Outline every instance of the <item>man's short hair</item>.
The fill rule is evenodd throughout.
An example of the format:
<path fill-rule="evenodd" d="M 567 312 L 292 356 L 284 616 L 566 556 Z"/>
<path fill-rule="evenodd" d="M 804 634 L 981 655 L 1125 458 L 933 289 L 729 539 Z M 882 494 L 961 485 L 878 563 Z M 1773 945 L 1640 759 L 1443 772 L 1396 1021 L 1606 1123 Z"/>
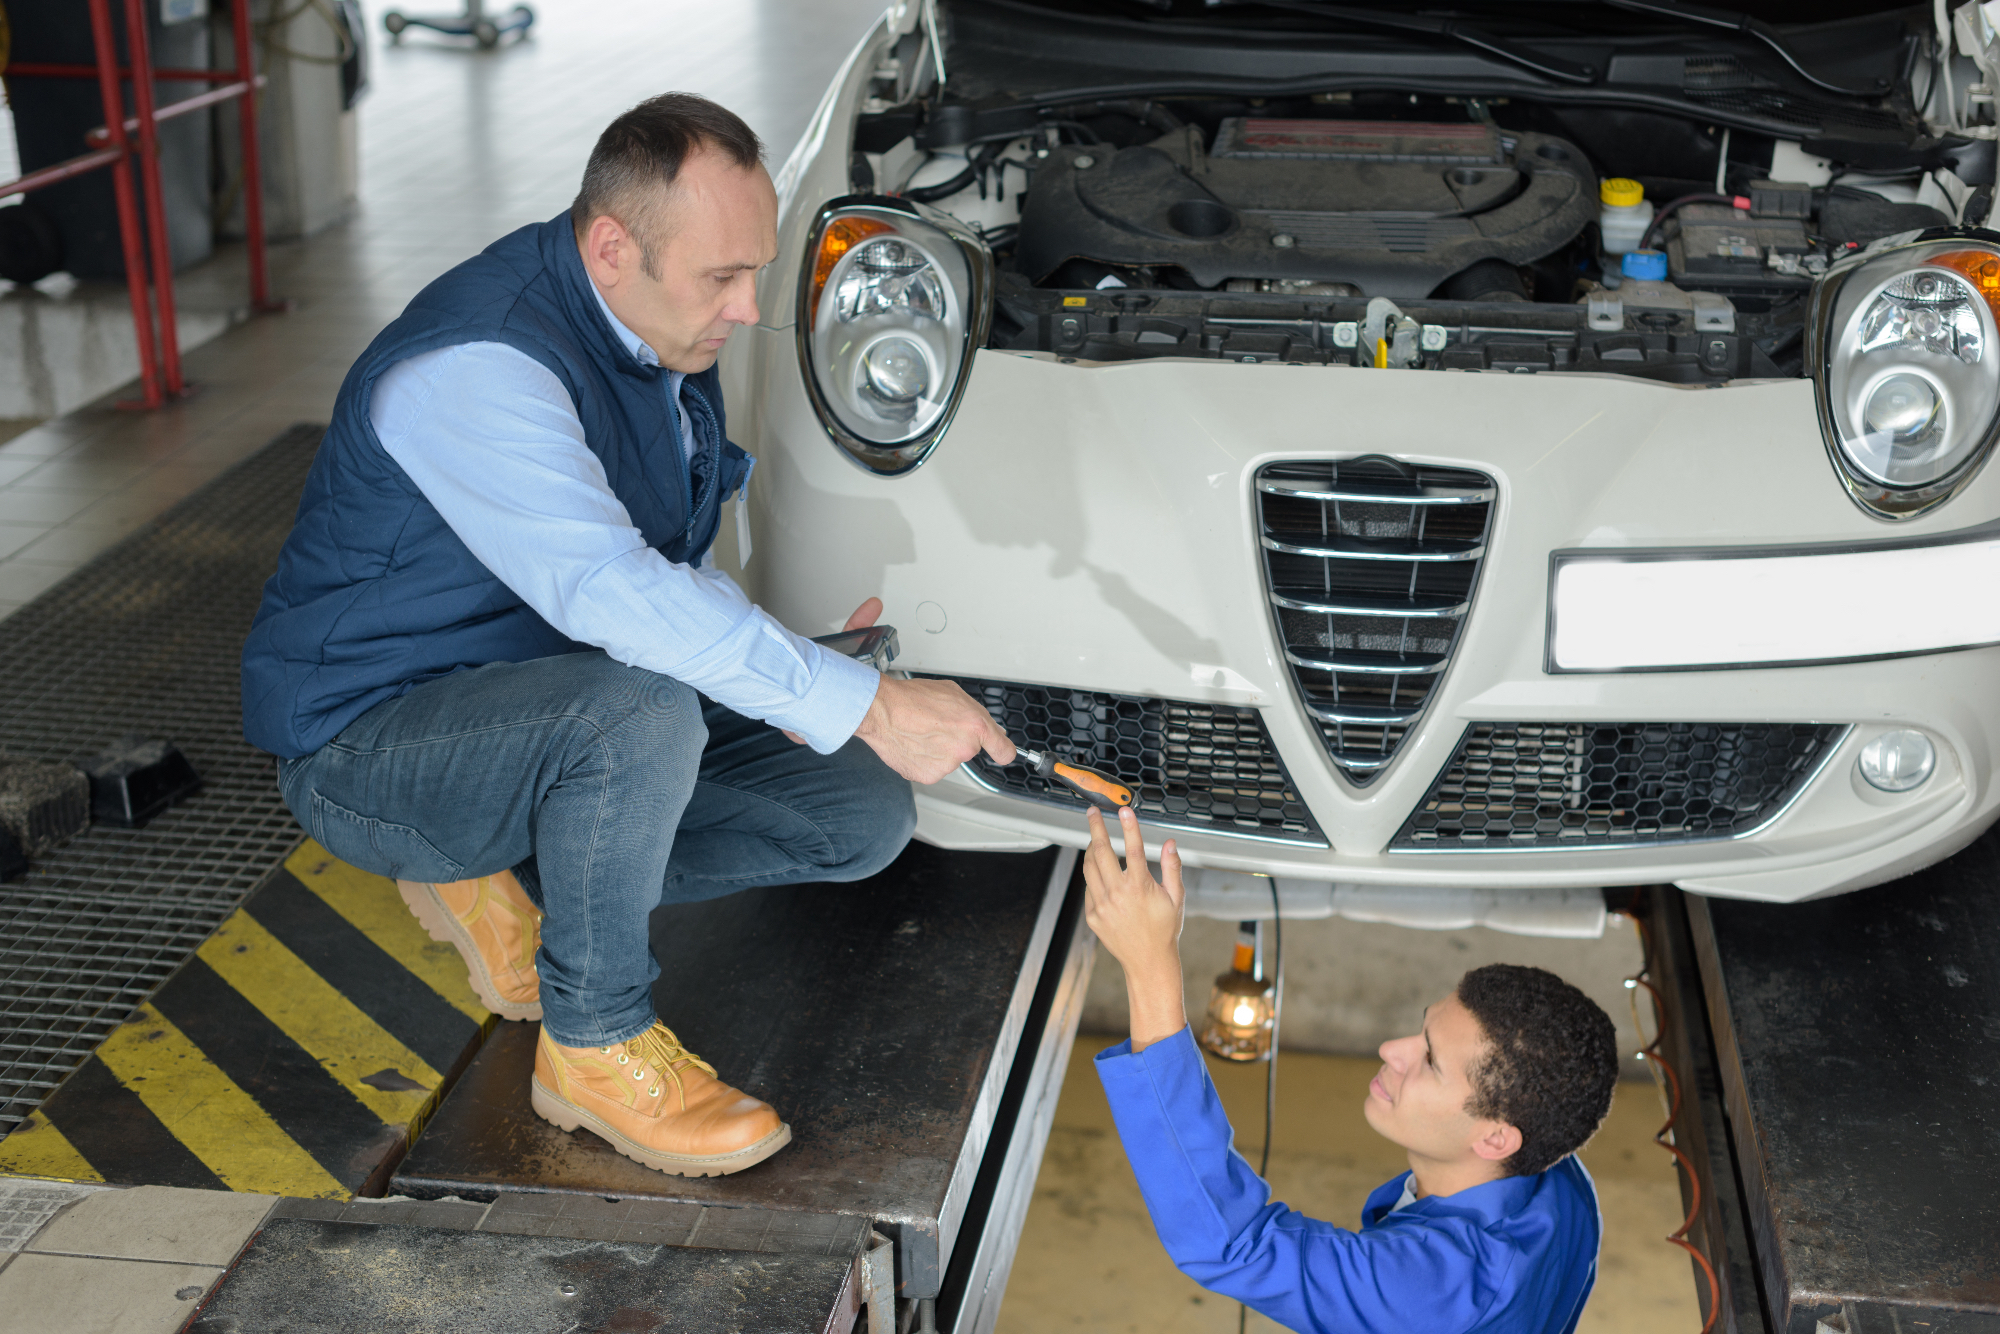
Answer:
<path fill-rule="evenodd" d="M 712 101 L 690 93 L 668 93 L 649 98 L 616 118 L 600 136 L 588 160 L 579 194 L 571 208 L 572 227 L 581 243 L 594 217 L 607 215 L 619 221 L 639 244 L 643 268 L 649 277 L 659 278 L 658 252 L 666 237 L 671 188 L 687 158 L 704 149 L 720 152 L 739 168 L 751 168 L 762 161 L 763 144 L 741 117 Z"/>
<path fill-rule="evenodd" d="M 1543 969 L 1496 963 L 1467 972 L 1457 988 L 1458 1001 L 1475 1017 L 1487 1040 L 1487 1048 L 1468 1073 L 1474 1091 L 1465 1110 L 1477 1119 L 1501 1121 L 1519 1129 L 1522 1147 L 1501 1164 L 1509 1175 L 1524 1176 L 1541 1172 L 1588 1142 L 1608 1112 L 1618 1072 L 1615 1026 L 1602 1008 L 1577 988 Z"/>

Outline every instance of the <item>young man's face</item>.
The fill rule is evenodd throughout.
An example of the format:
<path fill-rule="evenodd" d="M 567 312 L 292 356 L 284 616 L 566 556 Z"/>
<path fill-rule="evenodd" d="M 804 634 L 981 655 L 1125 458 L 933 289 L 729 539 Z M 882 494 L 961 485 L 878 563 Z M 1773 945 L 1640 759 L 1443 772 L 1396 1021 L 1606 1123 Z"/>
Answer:
<path fill-rule="evenodd" d="M 1441 1164 L 1464 1160 L 1497 1123 L 1475 1119 L 1465 1111 L 1473 1092 L 1468 1070 L 1484 1052 L 1487 1041 L 1477 1021 L 1453 994 L 1428 1008 L 1421 1033 L 1385 1042 L 1378 1051 L 1385 1065 L 1370 1084 L 1364 1115 L 1378 1133 L 1417 1156 Z"/>
<path fill-rule="evenodd" d="M 763 166 L 739 167 L 721 153 L 703 148 L 686 159 L 676 179 L 673 202 L 665 211 L 664 239 L 656 246 L 657 279 L 644 271 L 636 242 L 612 219 L 595 220 L 584 242 L 586 264 L 615 315 L 654 350 L 663 367 L 693 374 L 711 367 L 734 328 L 758 322 L 755 274 L 776 258 L 776 201 L 773 185 Z"/>

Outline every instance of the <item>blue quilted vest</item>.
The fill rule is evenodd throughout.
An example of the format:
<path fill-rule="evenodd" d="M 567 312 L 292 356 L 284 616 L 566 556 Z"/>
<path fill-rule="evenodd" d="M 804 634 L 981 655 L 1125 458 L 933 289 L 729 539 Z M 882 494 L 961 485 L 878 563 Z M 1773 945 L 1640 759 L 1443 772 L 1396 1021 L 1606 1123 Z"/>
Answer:
<path fill-rule="evenodd" d="M 401 360 L 444 346 L 485 341 L 506 343 L 541 362 L 563 383 L 579 413 L 585 440 L 644 540 L 674 562 L 698 563 L 715 536 L 721 501 L 744 482 L 750 459 L 727 439 L 716 370 L 686 377 L 680 399 L 696 434 L 692 467 L 685 461 L 662 368 L 642 366 L 618 339 L 597 303 L 565 215 L 511 233 L 430 284 L 367 348 L 343 383 L 288 537 L 243 651 L 244 734 L 252 744 L 286 759 L 313 753 L 368 709 L 419 684 L 466 667 L 540 658 L 584 649 L 545 621 L 478 561 L 381 445 L 368 418 L 375 379 Z"/>

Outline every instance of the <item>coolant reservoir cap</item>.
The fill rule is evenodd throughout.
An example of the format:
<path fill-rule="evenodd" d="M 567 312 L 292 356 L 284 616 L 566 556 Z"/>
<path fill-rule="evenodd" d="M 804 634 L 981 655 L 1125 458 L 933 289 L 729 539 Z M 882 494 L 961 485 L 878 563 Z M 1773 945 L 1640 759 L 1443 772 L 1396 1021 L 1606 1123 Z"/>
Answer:
<path fill-rule="evenodd" d="M 1668 265 L 1666 253 L 1658 250 L 1635 250 L 1624 254 L 1621 263 L 1621 272 L 1626 277 L 1638 280 L 1665 281 L 1668 276 Z"/>
<path fill-rule="evenodd" d="M 1600 199 L 1603 204 L 1618 207 L 1636 206 L 1644 201 L 1644 191 L 1639 182 L 1626 178 L 1604 178 L 1600 184 Z"/>

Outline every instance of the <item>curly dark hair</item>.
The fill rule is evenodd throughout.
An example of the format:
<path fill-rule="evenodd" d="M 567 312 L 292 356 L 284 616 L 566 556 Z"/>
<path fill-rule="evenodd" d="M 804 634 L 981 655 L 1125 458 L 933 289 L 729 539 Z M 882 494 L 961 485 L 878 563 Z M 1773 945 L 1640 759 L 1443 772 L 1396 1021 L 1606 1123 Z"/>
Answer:
<path fill-rule="evenodd" d="M 1608 1112 L 1619 1068 L 1614 1025 L 1603 1009 L 1576 987 L 1542 968 L 1494 963 L 1468 972 L 1457 987 L 1457 998 L 1475 1018 L 1488 1042 L 1486 1051 L 1468 1072 L 1473 1092 L 1465 1110 L 1477 1119 L 1501 1121 L 1519 1129 L 1522 1147 L 1501 1164 L 1509 1175 L 1524 1176 L 1541 1172 L 1587 1143 Z"/>

